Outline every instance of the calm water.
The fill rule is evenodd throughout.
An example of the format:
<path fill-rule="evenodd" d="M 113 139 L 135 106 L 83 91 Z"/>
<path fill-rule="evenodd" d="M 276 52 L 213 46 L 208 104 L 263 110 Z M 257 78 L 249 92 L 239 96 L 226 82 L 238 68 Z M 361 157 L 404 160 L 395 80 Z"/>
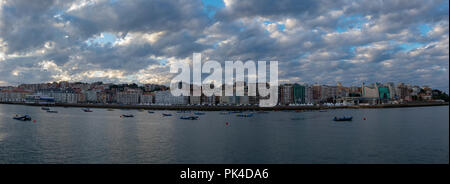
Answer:
<path fill-rule="evenodd" d="M 184 115 L 173 112 L 174 117 L 162 117 L 161 113 L 166 111 L 156 111 L 152 114 L 135 110 L 122 110 L 108 111 L 104 109 L 96 109 L 91 113 L 82 112 L 80 108 L 53 108 L 58 114 L 47 113 L 38 107 L 11 105 L 0 105 L 0 163 L 449 163 L 449 106 L 387 109 L 352 109 L 330 110 L 326 112 L 271 112 L 267 114 L 257 114 L 250 118 L 237 117 L 233 115 L 221 115 L 217 112 L 208 112 L 197 121 L 181 120 L 177 117 Z M 24 122 L 13 120 L 12 116 L 17 113 L 22 114 L 29 113 L 36 122 Z M 355 119 L 351 122 L 331 122 L 333 116 L 352 115 Z M 133 113 L 136 118 L 120 118 L 120 114 Z"/>

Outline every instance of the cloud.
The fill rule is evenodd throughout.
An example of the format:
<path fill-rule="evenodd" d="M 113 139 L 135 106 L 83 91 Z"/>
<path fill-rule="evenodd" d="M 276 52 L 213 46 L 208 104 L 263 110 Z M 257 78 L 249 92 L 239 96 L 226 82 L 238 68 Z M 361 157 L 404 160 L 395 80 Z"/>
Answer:
<path fill-rule="evenodd" d="M 67 80 L 91 82 L 101 80 L 107 82 L 167 83 L 170 79 L 168 64 L 176 60 L 190 61 L 193 52 L 201 52 L 204 59 L 211 59 L 223 62 L 227 60 L 278 60 L 280 64 L 280 80 L 288 82 L 300 82 L 330 84 L 341 82 L 346 85 L 359 85 L 363 82 L 406 82 L 422 85 L 427 85 L 448 91 L 448 60 L 449 18 L 448 1 L 441 0 L 421 1 L 417 0 L 374 1 L 370 0 L 356 1 L 324 1 L 320 0 L 306 1 L 282 0 L 278 1 L 260 0 L 241 1 L 231 0 L 208 2 L 197 0 L 157 0 L 153 1 L 139 0 L 134 1 L 110 0 L 48 0 L 40 1 L 9 0 L 0 2 L 0 85 Z"/>

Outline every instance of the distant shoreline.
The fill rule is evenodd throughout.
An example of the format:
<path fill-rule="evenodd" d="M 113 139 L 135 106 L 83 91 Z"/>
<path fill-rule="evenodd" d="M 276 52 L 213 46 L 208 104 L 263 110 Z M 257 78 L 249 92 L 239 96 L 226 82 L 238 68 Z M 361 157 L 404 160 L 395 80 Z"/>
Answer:
<path fill-rule="evenodd" d="M 131 105 L 109 104 L 53 104 L 48 106 L 63 107 L 73 107 L 86 108 L 125 109 L 134 109 L 157 110 L 186 110 L 209 111 L 236 110 L 263 110 L 267 111 L 278 110 L 310 110 L 333 109 L 347 109 L 378 108 L 396 108 L 415 107 L 438 106 L 447 106 L 450 104 L 447 102 L 420 102 L 422 103 L 393 104 L 364 105 L 342 106 L 326 106 L 322 105 L 318 106 L 281 106 L 269 107 L 247 106 L 180 106 L 172 105 L 174 106 L 144 105 Z M 0 104 L 22 105 L 35 106 L 47 106 L 49 105 L 37 104 L 32 104 L 12 102 L 0 102 Z"/>

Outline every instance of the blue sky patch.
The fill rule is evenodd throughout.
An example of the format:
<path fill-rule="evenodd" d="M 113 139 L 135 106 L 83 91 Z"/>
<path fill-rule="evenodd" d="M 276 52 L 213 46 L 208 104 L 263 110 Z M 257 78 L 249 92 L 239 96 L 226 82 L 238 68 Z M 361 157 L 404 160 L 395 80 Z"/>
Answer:
<path fill-rule="evenodd" d="M 113 44 L 116 40 L 117 39 L 115 35 L 111 33 L 107 33 L 105 32 L 100 35 L 94 38 L 89 39 L 87 42 L 88 45 L 96 44 L 103 45 L 109 44 Z"/>
<path fill-rule="evenodd" d="M 225 7 L 223 0 L 202 0 L 203 6 L 203 12 L 205 12 L 207 14 L 209 18 L 213 18 L 216 13 L 216 11 L 220 9 Z"/>
<path fill-rule="evenodd" d="M 425 45 L 420 43 L 414 42 L 412 43 L 403 43 L 399 44 L 399 46 L 402 50 L 407 52 L 421 47 Z"/>
<path fill-rule="evenodd" d="M 338 20 L 336 30 L 339 33 L 347 32 L 348 30 L 353 29 L 361 29 L 363 25 L 363 24 L 367 23 L 367 19 L 360 15 L 354 15 L 350 16 L 341 16 Z"/>

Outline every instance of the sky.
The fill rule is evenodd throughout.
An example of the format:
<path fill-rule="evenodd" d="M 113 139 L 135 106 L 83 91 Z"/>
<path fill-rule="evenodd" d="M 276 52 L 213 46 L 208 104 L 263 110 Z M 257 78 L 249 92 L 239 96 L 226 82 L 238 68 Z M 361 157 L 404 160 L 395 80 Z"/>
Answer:
<path fill-rule="evenodd" d="M 353 0 L 276 0 L 151 0 L 43 0 L 39 1 L 19 0 L 0 0 L 0 86 L 57 81 L 65 81 L 131 83 L 147 83 L 168 84 L 174 75 L 169 73 L 170 64 L 179 61 L 191 63 L 193 52 L 203 53 L 202 60 L 231 61 L 263 60 L 268 61 L 274 60 L 279 61 L 279 82 L 335 85 L 338 81 L 347 86 L 358 86 L 362 83 L 385 82 L 401 82 L 428 86 L 449 92 L 449 3 L 445 0 Z"/>

